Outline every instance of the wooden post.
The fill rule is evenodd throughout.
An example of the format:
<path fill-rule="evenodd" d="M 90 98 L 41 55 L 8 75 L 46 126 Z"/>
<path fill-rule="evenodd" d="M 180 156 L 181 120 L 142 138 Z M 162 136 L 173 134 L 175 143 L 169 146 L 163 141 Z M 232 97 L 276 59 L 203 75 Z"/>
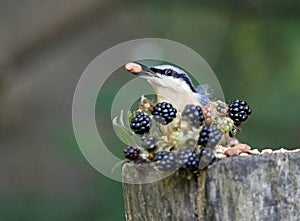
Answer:
<path fill-rule="evenodd" d="M 217 221 L 263 221 L 300 220 L 300 152 L 287 152 L 285 153 L 274 153 L 266 155 L 259 155 L 239 156 L 222 159 L 216 162 L 208 169 L 201 172 L 199 176 L 195 176 L 190 179 L 181 173 L 176 172 L 164 179 L 153 183 L 143 184 L 129 184 L 130 180 L 139 178 L 144 179 L 145 174 L 139 170 L 131 163 L 127 163 L 123 165 L 123 185 L 126 217 L 127 221 L 192 221 L 201 220 L 208 221 L 212 220 Z"/>

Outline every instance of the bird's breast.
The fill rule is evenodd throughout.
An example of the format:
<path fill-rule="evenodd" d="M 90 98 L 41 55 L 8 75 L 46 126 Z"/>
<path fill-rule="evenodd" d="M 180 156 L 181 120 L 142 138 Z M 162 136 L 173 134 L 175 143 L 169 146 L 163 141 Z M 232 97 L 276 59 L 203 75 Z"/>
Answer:
<path fill-rule="evenodd" d="M 157 97 L 158 102 L 167 102 L 172 104 L 178 111 L 182 112 L 186 105 L 192 104 L 196 105 L 200 105 L 200 104 L 195 93 L 194 93 L 190 91 L 182 91 L 174 89 L 159 87 L 160 88 L 156 88 L 155 90 Z"/>

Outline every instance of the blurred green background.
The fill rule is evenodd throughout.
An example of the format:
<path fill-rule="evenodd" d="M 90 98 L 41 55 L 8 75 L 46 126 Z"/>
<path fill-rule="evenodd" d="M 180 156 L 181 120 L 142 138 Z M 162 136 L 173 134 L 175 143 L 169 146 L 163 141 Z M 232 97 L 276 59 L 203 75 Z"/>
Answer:
<path fill-rule="evenodd" d="M 132 39 L 148 37 L 166 38 L 184 44 L 198 52 L 210 65 L 215 72 L 222 86 L 227 101 L 237 98 L 245 99 L 253 110 L 253 114 L 244 126 L 243 132 L 237 136 L 254 148 L 294 148 L 299 147 L 300 138 L 299 133 L 300 49 L 300 1 L 212 1 L 204 3 L 199 1 L 147 1 L 85 0 L 46 0 L 0 1 L 0 103 L 0 220 L 40 220 L 80 220 L 100 221 L 125 220 L 121 184 L 102 176 L 87 163 L 76 144 L 72 130 L 71 113 L 72 99 L 76 84 L 82 72 L 92 59 L 105 50 L 119 43 Z M 115 154 L 121 156 L 123 144 L 115 139 L 108 116 L 111 102 L 117 89 L 132 76 L 119 75 L 108 80 L 115 87 L 104 87 L 101 92 L 103 96 L 97 103 L 98 126 L 107 129 L 103 135 Z"/>

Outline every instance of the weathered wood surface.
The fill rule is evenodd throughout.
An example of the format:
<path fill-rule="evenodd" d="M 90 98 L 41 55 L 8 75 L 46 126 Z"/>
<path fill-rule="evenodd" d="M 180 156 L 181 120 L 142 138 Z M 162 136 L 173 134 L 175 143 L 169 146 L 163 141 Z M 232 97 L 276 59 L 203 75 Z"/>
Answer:
<path fill-rule="evenodd" d="M 139 179 L 144 180 L 146 175 L 142 170 L 137 170 L 133 164 L 128 163 L 123 165 L 123 170 L 125 210 L 127 221 L 188 221 L 192 220 L 239 221 L 279 221 L 284 220 L 293 221 L 300 220 L 300 152 L 288 152 L 286 153 L 275 153 L 267 155 L 242 156 L 223 159 L 213 164 L 209 169 L 205 170 L 197 177 L 190 179 L 177 172 L 162 180 L 153 183 L 143 184 L 130 184 L 125 182 Z"/>

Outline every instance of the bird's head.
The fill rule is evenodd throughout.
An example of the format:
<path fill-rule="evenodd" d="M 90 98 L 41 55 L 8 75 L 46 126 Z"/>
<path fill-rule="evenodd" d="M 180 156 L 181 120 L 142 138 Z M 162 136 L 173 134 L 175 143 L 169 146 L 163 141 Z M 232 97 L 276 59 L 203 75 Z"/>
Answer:
<path fill-rule="evenodd" d="M 158 101 L 160 102 L 164 101 L 172 103 L 177 109 L 181 110 L 188 104 L 201 105 L 201 100 L 199 92 L 195 88 L 190 78 L 186 72 L 180 68 L 172 65 L 167 64 L 149 67 L 143 64 L 137 63 L 129 63 L 124 66 L 126 70 L 132 73 L 137 74 L 141 77 L 146 79 L 152 86 L 157 96 Z"/>
<path fill-rule="evenodd" d="M 166 65 L 161 65 L 149 67 L 141 64 L 144 75 L 142 73 L 141 77 L 142 77 L 148 80 L 148 81 L 152 86 L 168 88 L 172 90 L 173 89 L 177 91 L 185 93 L 196 92 L 191 80 L 187 73 L 183 70 L 179 68 L 172 65 L 170 65 L 164 64 Z"/>

